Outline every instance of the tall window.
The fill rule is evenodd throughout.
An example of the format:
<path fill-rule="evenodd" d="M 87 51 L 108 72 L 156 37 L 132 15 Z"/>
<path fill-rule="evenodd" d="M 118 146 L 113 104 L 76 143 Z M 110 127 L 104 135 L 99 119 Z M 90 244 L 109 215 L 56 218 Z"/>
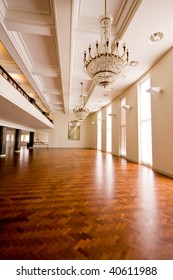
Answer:
<path fill-rule="evenodd" d="M 102 116 L 101 111 L 98 111 L 97 116 L 97 149 L 100 150 L 101 150 L 101 145 L 102 131 Z"/>
<path fill-rule="evenodd" d="M 147 77 L 146 79 L 139 84 L 139 99 L 138 97 L 139 105 L 139 158 L 140 162 L 148 165 L 152 165 L 152 145 L 151 116 L 151 94 L 146 91 L 146 90 L 150 88 L 150 77 Z"/>
<path fill-rule="evenodd" d="M 22 134 L 21 137 L 21 142 L 29 142 L 29 134 Z"/>
<path fill-rule="evenodd" d="M 120 113 L 121 115 L 120 126 L 120 155 L 122 156 L 126 156 L 126 111 L 123 107 L 126 103 L 126 97 L 124 97 L 120 99 L 120 107 L 121 105 L 120 111 L 121 109 Z"/>
<path fill-rule="evenodd" d="M 14 145 L 14 137 L 15 131 L 13 130 L 9 130 L 7 131 L 6 140 L 7 142 L 6 143 L 7 147 L 13 147 Z"/>
<path fill-rule="evenodd" d="M 106 129 L 106 151 L 108 152 L 112 152 L 112 118 L 109 114 L 113 113 L 112 112 L 112 107 L 110 104 L 107 108 L 107 117 L 106 121 L 107 119 L 106 127 L 107 131 Z"/>

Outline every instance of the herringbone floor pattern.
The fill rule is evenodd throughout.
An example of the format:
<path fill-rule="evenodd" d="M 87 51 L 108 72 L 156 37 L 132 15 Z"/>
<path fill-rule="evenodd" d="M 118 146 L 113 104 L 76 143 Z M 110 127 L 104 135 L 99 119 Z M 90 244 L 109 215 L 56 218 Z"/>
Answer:
<path fill-rule="evenodd" d="M 0 158 L 0 259 L 7 259 L 76 259 L 81 260 L 90 259 L 122 259 L 173 259 L 173 180 L 154 172 L 145 166 L 141 166 L 99 151 L 83 149 L 36 149 L 32 150 L 22 149 L 20 154 L 9 153 L 5 158 Z"/>

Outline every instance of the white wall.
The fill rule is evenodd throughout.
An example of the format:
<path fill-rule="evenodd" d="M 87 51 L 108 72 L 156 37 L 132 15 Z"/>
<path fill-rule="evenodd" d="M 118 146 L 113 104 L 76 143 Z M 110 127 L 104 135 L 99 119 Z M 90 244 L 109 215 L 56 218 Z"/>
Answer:
<path fill-rule="evenodd" d="M 162 88 L 164 92 L 156 95 L 152 95 L 152 130 L 153 138 L 152 136 L 153 144 L 153 169 L 157 170 L 169 175 L 173 176 L 173 48 L 151 69 L 151 86 L 157 86 Z"/>
<path fill-rule="evenodd" d="M 57 112 L 54 116 L 54 127 L 49 133 L 49 147 L 68 148 L 89 148 L 90 146 L 89 140 L 90 128 L 89 123 L 89 119 L 87 118 L 82 122 L 80 130 L 81 130 L 80 135 L 80 140 L 68 140 L 68 122 L 70 122 L 73 118 L 74 120 L 74 114 L 65 114 L 62 112 Z"/>
<path fill-rule="evenodd" d="M 40 130 L 36 130 L 35 134 L 34 135 L 34 142 L 39 142 L 48 143 L 49 141 L 49 132 L 47 131 Z"/>
<path fill-rule="evenodd" d="M 119 97 L 115 99 L 112 103 L 112 113 L 116 115 L 116 117 L 112 117 L 112 154 L 118 156 L 119 156 L 120 136 L 120 99 L 122 96 L 126 96 L 126 101 L 132 108 L 131 110 L 127 110 L 126 112 L 127 118 L 127 135 L 128 133 L 127 141 L 126 146 L 127 144 L 127 159 L 132 160 L 130 161 L 138 162 L 138 122 L 137 95 L 137 87 L 138 86 L 134 85 L 131 87 Z M 102 151 L 106 151 L 106 108 L 102 108 L 102 117 L 104 120 L 102 123 Z M 91 134 L 91 138 L 90 143 L 93 143 L 92 148 L 97 148 L 96 142 L 94 142 L 95 134 Z M 92 119 L 96 118 L 96 113 L 94 113 Z"/>
<path fill-rule="evenodd" d="M 11 130 L 7 129 L 6 140 L 6 148 L 13 148 L 15 144 L 15 130 L 13 129 L 9 129 Z"/>
<path fill-rule="evenodd" d="M 131 161 L 138 162 L 138 107 L 137 88 L 137 83 L 129 88 L 127 92 L 125 92 L 126 96 L 126 104 L 131 106 L 131 108 L 130 110 L 126 110 L 126 136 L 127 134 L 126 141 L 126 158 Z"/>
<path fill-rule="evenodd" d="M 90 134 L 89 138 L 90 142 L 89 141 L 90 148 L 95 149 L 97 149 L 97 114 L 94 113 L 90 115 L 89 114 L 88 119 L 90 130 Z"/>
<path fill-rule="evenodd" d="M 117 99 L 112 102 L 112 113 L 116 115 L 116 117 L 113 117 L 112 120 L 112 154 L 117 155 L 115 156 L 119 156 L 119 127 L 120 119 L 120 115 L 119 110 L 120 112 L 119 103 L 119 99 Z"/>
<path fill-rule="evenodd" d="M 101 145 L 101 149 L 104 153 L 106 150 L 106 116 L 107 118 L 106 113 L 106 108 L 103 108 L 102 111 L 102 120 L 103 118 L 102 125 L 102 136 Z"/>
<path fill-rule="evenodd" d="M 173 177 L 173 73 L 173 48 L 168 53 L 143 76 L 117 98 L 112 103 L 112 112 L 116 114 L 116 118 L 113 118 L 112 129 L 113 127 L 112 136 L 112 154 L 119 156 L 120 136 L 120 99 L 122 96 L 126 96 L 126 103 L 132 107 L 131 110 L 126 111 L 127 120 L 126 121 L 127 136 L 126 142 L 127 154 L 126 158 L 131 161 L 138 162 L 139 155 L 138 154 L 138 83 L 146 76 L 150 73 L 151 81 L 151 86 L 156 87 L 161 87 L 164 92 L 157 95 L 151 95 L 152 113 L 152 134 L 153 156 L 153 169 L 170 176 Z M 104 120 L 102 130 L 102 150 L 106 151 L 106 122 Z M 94 140 L 96 134 L 91 134 L 91 138 L 90 143 L 92 143 L 92 148 L 96 148 L 96 143 Z M 106 121 L 106 109 L 102 108 L 102 116 Z M 96 112 L 91 118 L 96 118 Z"/>

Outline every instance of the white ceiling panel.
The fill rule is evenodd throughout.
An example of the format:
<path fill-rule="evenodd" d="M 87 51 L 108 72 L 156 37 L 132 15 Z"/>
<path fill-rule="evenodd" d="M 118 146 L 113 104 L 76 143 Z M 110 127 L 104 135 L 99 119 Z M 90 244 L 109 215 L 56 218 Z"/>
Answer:
<path fill-rule="evenodd" d="M 7 1 L 8 7 L 8 9 L 16 11 L 29 11 L 31 13 L 45 13 L 45 14 L 49 12 L 50 14 L 50 4 L 48 0 L 24 0 L 20 1 L 16 0 L 9 0 Z"/>
<path fill-rule="evenodd" d="M 55 112 L 62 109 L 65 113 L 71 112 L 76 105 L 80 104 L 80 83 L 84 82 L 83 89 L 86 96 L 86 106 L 88 106 L 91 112 L 99 109 L 109 103 L 144 74 L 160 57 L 172 47 L 173 43 L 173 18 L 172 14 L 173 8 L 173 0 L 160 1 L 156 0 L 107 0 L 107 15 L 111 14 L 114 18 L 112 29 L 112 40 L 118 34 L 122 43 L 126 42 L 130 55 L 130 61 L 135 60 L 139 62 L 138 66 L 134 67 L 129 66 L 124 79 L 117 80 L 108 93 L 105 97 L 105 90 L 94 85 L 94 84 L 84 72 L 83 61 L 83 55 L 84 51 L 91 43 L 94 49 L 95 41 L 100 39 L 99 17 L 104 13 L 104 0 L 24 0 L 20 1 L 16 0 L 4 0 L 0 2 L 0 32 L 2 43 L 0 46 L 0 59 L 1 65 L 13 74 L 24 75 L 28 83 L 21 78 L 20 81 L 28 93 L 37 95 L 43 107 L 50 111 Z M 158 43 L 149 43 L 149 37 L 156 32 L 164 32 L 164 39 Z"/>
<path fill-rule="evenodd" d="M 57 57 L 55 45 L 55 41 L 53 37 L 49 36 L 44 36 L 32 34 L 29 34 L 25 33 L 27 34 L 22 34 L 22 39 L 24 42 L 30 57 L 32 60 L 33 64 L 43 65 L 43 67 L 49 66 L 56 67 L 58 62 L 57 61 Z"/>

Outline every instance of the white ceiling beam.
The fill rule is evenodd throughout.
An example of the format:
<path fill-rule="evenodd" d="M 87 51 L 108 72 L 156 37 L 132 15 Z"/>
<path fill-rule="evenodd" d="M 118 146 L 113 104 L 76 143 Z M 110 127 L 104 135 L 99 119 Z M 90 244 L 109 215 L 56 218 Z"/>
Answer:
<path fill-rule="evenodd" d="M 39 12 L 39 14 L 36 10 L 36 12 L 27 10 L 13 10 L 7 7 L 7 9 L 5 15 L 5 20 L 10 20 L 16 22 L 20 22 L 24 24 L 29 24 L 27 23 L 38 25 L 52 25 L 53 23 L 53 18 L 50 12 L 47 14 L 46 14 Z"/>
<path fill-rule="evenodd" d="M 59 55 L 61 72 L 61 77 L 63 94 L 64 108 L 65 113 L 68 113 L 69 109 L 69 105 L 70 85 L 70 79 L 71 57 L 71 25 L 72 1 L 70 0 L 63 1 L 61 0 L 54 0 L 53 5 L 54 3 L 54 8 L 55 26 L 58 40 L 56 42 L 58 46 Z"/>
<path fill-rule="evenodd" d="M 55 34 L 55 30 L 53 26 L 52 25 L 48 26 L 49 25 L 44 25 L 44 26 L 39 23 L 39 24 L 28 23 L 20 21 L 21 22 L 17 22 L 13 20 L 7 20 L 6 18 L 5 22 L 6 26 L 9 31 L 14 31 L 23 33 L 27 33 L 39 35 L 50 36 L 54 36 Z"/>
<path fill-rule="evenodd" d="M 27 84 L 23 84 L 23 82 L 21 86 L 27 93 L 33 93 L 31 94 L 35 93 L 31 85 Z"/>
<path fill-rule="evenodd" d="M 133 1 L 124 0 L 122 4 L 121 8 L 116 18 L 115 20 L 114 18 L 114 23 L 116 26 L 117 30 L 117 34 L 120 40 L 122 38 L 127 29 L 129 25 L 132 20 L 132 19 L 140 5 L 143 0 L 131 0 Z"/>
<path fill-rule="evenodd" d="M 32 69 L 31 71 L 33 75 L 45 76 L 50 77 L 56 77 L 60 76 L 60 71 L 59 69 L 55 67 L 51 67 L 46 65 L 34 65 L 33 64 Z"/>
<path fill-rule="evenodd" d="M 0 16 L 4 22 L 6 26 L 6 28 L 10 31 L 23 32 L 27 33 L 38 34 L 48 36 L 54 36 L 55 34 L 55 30 L 53 25 L 54 23 L 51 10 L 51 6 L 50 4 L 50 9 L 47 10 L 49 11 L 35 10 L 25 10 L 27 9 L 16 10 L 15 7 L 7 5 L 7 3 L 2 1 L 0 3 Z"/>
<path fill-rule="evenodd" d="M 51 6 L 50 8 L 47 12 L 39 10 L 39 13 L 37 9 L 34 11 L 29 9 L 29 10 L 24 9 L 18 10 L 15 9 L 15 7 L 8 5 L 8 2 L 2 1 L 0 1 L 0 18 L 5 24 L 6 28 L 10 31 L 22 32 L 36 34 L 48 36 L 54 36 L 55 34 L 55 30 L 53 24 L 53 19 L 51 11 Z"/>
<path fill-rule="evenodd" d="M 63 105 L 61 104 L 52 104 L 50 105 L 51 109 L 55 109 L 60 110 L 58 109 L 63 109 Z"/>
<path fill-rule="evenodd" d="M 59 92 L 58 89 L 52 89 L 44 88 L 42 92 L 44 95 L 56 95 L 60 96 L 61 94 L 60 90 Z"/>
<path fill-rule="evenodd" d="M 0 1 L 0 20 L 4 20 L 4 19 L 6 12 L 6 7 L 4 2 L 2 1 Z"/>
<path fill-rule="evenodd" d="M 63 104 L 63 103 L 59 101 L 55 102 L 57 101 L 53 102 L 51 100 L 49 104 L 51 105 L 49 106 L 55 106 L 53 105 L 58 106 L 62 106 Z"/>
<path fill-rule="evenodd" d="M 13 61 L 6 61 L 2 59 L 1 60 L 1 61 L 3 65 L 3 66 L 5 69 L 6 70 L 11 73 L 20 74 L 21 72 L 21 70 L 17 68 L 17 66 L 15 62 Z"/>

